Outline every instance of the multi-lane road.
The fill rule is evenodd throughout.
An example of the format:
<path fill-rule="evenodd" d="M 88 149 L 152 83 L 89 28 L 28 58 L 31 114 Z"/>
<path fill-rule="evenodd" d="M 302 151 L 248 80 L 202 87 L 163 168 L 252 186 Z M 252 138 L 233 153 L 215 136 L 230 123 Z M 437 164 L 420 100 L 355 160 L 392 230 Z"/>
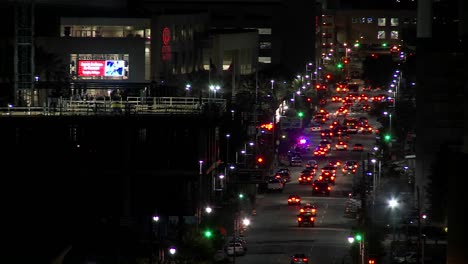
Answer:
<path fill-rule="evenodd" d="M 339 168 L 337 172 L 336 184 L 332 188 L 330 196 L 312 196 L 311 185 L 299 185 L 297 178 L 304 167 L 290 167 L 292 181 L 286 184 L 282 193 L 267 193 L 257 198 L 257 214 L 252 217 L 252 221 L 245 234 L 248 247 L 247 255 L 235 257 L 235 262 L 240 264 L 261 263 L 290 263 L 292 255 L 296 253 L 306 253 L 310 258 L 309 263 L 335 263 L 339 264 L 350 263 L 350 246 L 347 238 L 351 231 L 351 228 L 357 224 L 356 219 L 348 218 L 344 216 L 346 202 L 351 191 L 354 177 L 362 177 L 361 167 L 355 175 L 344 175 Z M 336 139 L 332 139 L 332 151 L 324 158 L 313 158 L 311 150 L 303 155 L 303 164 L 310 159 L 316 159 L 319 163 L 319 169 L 327 164 L 332 159 L 360 161 L 373 147 L 375 143 L 375 134 L 366 135 L 356 134 L 350 136 L 350 149 L 346 151 L 337 151 L 334 147 Z M 291 194 L 299 194 L 302 199 L 302 204 L 309 203 L 315 204 L 318 208 L 316 223 L 314 227 L 297 227 L 296 216 L 300 206 L 288 206 L 287 197 Z M 321 141 L 319 132 L 304 133 L 309 139 L 312 149 Z M 325 108 L 330 112 L 331 118 L 323 127 L 328 127 L 334 117 L 333 114 L 341 104 L 337 103 L 329 103 Z M 364 152 L 355 152 L 351 150 L 354 143 L 362 143 L 364 147 Z M 364 113 L 350 113 L 350 117 L 368 116 Z M 378 126 L 374 118 L 368 117 L 372 126 Z"/>

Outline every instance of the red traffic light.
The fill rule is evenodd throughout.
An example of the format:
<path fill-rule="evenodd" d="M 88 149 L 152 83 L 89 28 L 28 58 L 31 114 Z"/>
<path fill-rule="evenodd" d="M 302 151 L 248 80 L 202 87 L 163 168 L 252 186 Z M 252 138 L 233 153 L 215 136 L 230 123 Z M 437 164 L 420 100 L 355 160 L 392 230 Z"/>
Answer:
<path fill-rule="evenodd" d="M 263 157 L 258 157 L 257 160 L 258 163 L 263 163 L 264 161 Z"/>
<path fill-rule="evenodd" d="M 321 84 L 317 84 L 315 85 L 316 89 L 320 89 L 321 88 Z"/>
<path fill-rule="evenodd" d="M 311 98 L 309 97 L 308 96 L 306 100 L 309 104 L 311 102 Z"/>
<path fill-rule="evenodd" d="M 325 78 L 326 76 L 326 79 L 331 79 L 332 77 L 332 75 L 330 74 L 326 74 Z"/>
<path fill-rule="evenodd" d="M 349 61 L 346 57 L 343 62 L 344 64 L 348 64 L 349 62 Z"/>

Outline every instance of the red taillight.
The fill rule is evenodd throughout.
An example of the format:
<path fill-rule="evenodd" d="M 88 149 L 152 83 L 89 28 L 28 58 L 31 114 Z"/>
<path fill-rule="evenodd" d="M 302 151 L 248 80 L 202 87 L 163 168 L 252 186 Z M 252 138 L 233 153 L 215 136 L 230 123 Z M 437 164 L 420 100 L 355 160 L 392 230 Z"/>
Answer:
<path fill-rule="evenodd" d="M 300 209 L 301 214 L 303 211 L 304 213 L 304 209 Z"/>
<path fill-rule="evenodd" d="M 332 175 L 331 180 L 334 180 L 335 177 L 334 178 Z"/>
<path fill-rule="evenodd" d="M 312 209 L 312 212 L 315 213 L 316 211 L 316 209 Z"/>
<path fill-rule="evenodd" d="M 302 262 L 307 262 L 309 260 L 306 258 L 301 259 L 304 261 Z"/>
<path fill-rule="evenodd" d="M 321 176 L 319 176 L 319 180 L 322 180 L 324 178 Z"/>
<path fill-rule="evenodd" d="M 331 190 L 331 187 L 326 188 L 329 190 Z"/>
<path fill-rule="evenodd" d="M 300 217 L 298 217 L 298 221 L 302 221 L 302 218 Z"/>
<path fill-rule="evenodd" d="M 296 199 L 297 202 L 301 201 L 299 200 L 301 199 Z"/>
<path fill-rule="evenodd" d="M 288 198 L 288 202 L 291 202 L 293 200 L 289 199 Z"/>
<path fill-rule="evenodd" d="M 314 217 L 310 217 L 310 221 L 314 221 Z"/>
<path fill-rule="evenodd" d="M 318 187 L 315 187 L 315 190 L 318 190 Z"/>

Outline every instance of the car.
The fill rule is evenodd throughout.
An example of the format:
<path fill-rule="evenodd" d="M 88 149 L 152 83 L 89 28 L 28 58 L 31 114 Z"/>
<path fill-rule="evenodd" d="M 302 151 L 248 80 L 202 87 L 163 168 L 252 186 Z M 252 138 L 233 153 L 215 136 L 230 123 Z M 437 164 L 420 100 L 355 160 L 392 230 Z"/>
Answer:
<path fill-rule="evenodd" d="M 370 125 L 366 123 L 367 124 L 365 124 L 360 127 L 358 132 L 362 134 L 371 134 L 373 133 L 373 129 Z"/>
<path fill-rule="evenodd" d="M 285 183 L 290 181 L 291 179 L 291 177 L 289 171 L 281 170 L 280 172 L 279 170 L 276 172 L 274 177 L 277 178 L 281 179 Z"/>
<path fill-rule="evenodd" d="M 331 97 L 331 99 L 332 102 L 341 102 L 342 100 L 343 99 L 339 96 L 335 96 L 337 95 Z"/>
<path fill-rule="evenodd" d="M 356 161 L 349 160 L 345 162 L 342 169 L 342 172 L 345 173 L 351 174 L 352 173 L 356 173 L 356 171 L 358 167 L 358 162 Z"/>
<path fill-rule="evenodd" d="M 415 252 L 411 251 L 406 253 L 402 256 L 398 256 L 394 257 L 394 262 L 397 263 L 417 263 L 417 252 Z"/>
<path fill-rule="evenodd" d="M 322 139 L 319 143 L 320 146 L 326 146 L 329 150 L 331 147 L 331 142 L 327 139 Z"/>
<path fill-rule="evenodd" d="M 305 213 L 309 213 L 313 215 L 314 216 L 316 216 L 317 211 L 317 207 L 316 206 L 309 203 L 306 204 L 299 210 L 299 214 Z"/>
<path fill-rule="evenodd" d="M 299 185 L 300 184 L 311 184 L 312 182 L 313 176 L 308 175 L 304 174 L 301 174 L 298 178 Z"/>
<path fill-rule="evenodd" d="M 318 177 L 318 181 L 321 182 L 325 182 L 329 183 L 333 185 L 335 185 L 335 175 L 327 171 L 326 172 L 322 172 L 320 176 Z"/>
<path fill-rule="evenodd" d="M 359 143 L 355 143 L 353 146 L 353 151 L 362 151 L 364 150 L 364 146 L 363 145 Z"/>
<path fill-rule="evenodd" d="M 286 173 L 290 174 L 290 170 L 287 168 L 278 168 L 276 172 L 277 173 Z"/>
<path fill-rule="evenodd" d="M 333 132 L 329 129 L 325 129 L 321 131 L 321 137 L 322 139 L 331 138 L 333 137 Z"/>
<path fill-rule="evenodd" d="M 300 172 L 302 173 L 300 174 L 308 176 L 313 176 L 311 177 L 315 176 L 316 172 L 316 169 L 312 168 L 306 168 Z"/>
<path fill-rule="evenodd" d="M 327 165 L 321 168 L 321 173 L 325 172 L 329 172 L 330 173 L 334 176 L 335 176 L 337 169 L 335 166 L 329 165 Z"/>
<path fill-rule="evenodd" d="M 288 205 L 300 205 L 301 203 L 301 197 L 298 195 L 292 194 L 294 195 L 289 195 L 288 199 L 287 202 L 288 200 Z"/>
<path fill-rule="evenodd" d="M 290 160 L 290 165 L 291 167 L 298 166 L 298 167 L 302 166 L 302 159 L 299 157 L 292 157 Z"/>
<path fill-rule="evenodd" d="M 246 253 L 246 251 L 242 243 L 238 242 L 230 242 L 226 247 L 226 254 L 230 256 L 237 255 L 245 255 Z"/>
<path fill-rule="evenodd" d="M 304 225 L 314 226 L 315 224 L 315 216 L 310 213 L 301 213 L 297 215 L 297 220 L 299 228 L 300 227 Z"/>
<path fill-rule="evenodd" d="M 241 236 L 236 236 L 231 238 L 229 242 L 230 243 L 241 243 L 241 244 L 244 248 L 245 251 L 247 251 L 247 243 L 244 237 L 242 236 L 244 235 L 239 235 Z"/>
<path fill-rule="evenodd" d="M 336 159 L 332 159 L 334 160 L 329 160 L 328 165 L 330 166 L 334 166 L 335 168 L 339 168 L 337 167 L 341 166 L 341 161 Z"/>
<path fill-rule="evenodd" d="M 316 180 L 315 180 L 312 187 L 312 195 L 318 195 L 322 194 L 328 196 L 330 196 L 331 188 L 327 182 L 323 182 Z"/>
<path fill-rule="evenodd" d="M 310 127 L 310 130 L 313 132 L 320 132 L 322 129 L 322 125 L 318 123 L 312 123 Z"/>
<path fill-rule="evenodd" d="M 318 167 L 318 162 L 315 160 L 308 160 L 305 165 L 306 168 L 317 169 Z"/>
<path fill-rule="evenodd" d="M 267 190 L 270 191 L 275 191 L 282 192 L 284 187 L 284 184 L 282 180 L 280 179 L 274 178 L 272 178 L 268 180 L 267 185 Z"/>
<path fill-rule="evenodd" d="M 290 264 L 307 264 L 309 263 L 309 259 L 308 256 L 302 253 L 297 253 L 291 256 L 291 260 Z"/>
<path fill-rule="evenodd" d="M 327 152 L 327 149 L 323 147 L 317 146 L 314 150 L 313 154 L 315 158 L 316 157 L 325 157 Z"/>
<path fill-rule="evenodd" d="M 338 150 L 347 150 L 348 146 L 346 142 L 342 141 L 340 141 L 335 145 L 335 149 Z"/>

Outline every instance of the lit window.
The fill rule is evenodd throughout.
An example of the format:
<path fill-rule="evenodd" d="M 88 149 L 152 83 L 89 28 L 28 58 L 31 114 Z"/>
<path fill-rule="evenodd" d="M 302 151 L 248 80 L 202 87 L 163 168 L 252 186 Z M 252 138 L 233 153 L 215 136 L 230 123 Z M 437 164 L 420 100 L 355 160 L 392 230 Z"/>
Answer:
<path fill-rule="evenodd" d="M 391 18 L 390 22 L 391 26 L 399 26 L 399 18 Z"/>
<path fill-rule="evenodd" d="M 373 19 L 374 18 L 371 17 L 367 18 L 367 23 L 371 24 L 372 22 L 373 24 Z"/>
<path fill-rule="evenodd" d="M 391 31 L 391 37 L 390 35 L 391 39 L 399 39 L 399 32 L 397 31 Z"/>
<path fill-rule="evenodd" d="M 386 26 L 386 18 L 378 18 L 378 26 Z"/>
<path fill-rule="evenodd" d="M 259 35 L 271 35 L 272 33 L 272 32 L 271 28 L 258 28 L 258 31 Z"/>
<path fill-rule="evenodd" d="M 385 39 L 386 38 L 385 35 L 385 31 L 378 31 L 378 34 L 377 39 Z"/>
<path fill-rule="evenodd" d="M 261 63 L 271 63 L 271 57 L 258 57 L 258 61 Z"/>

